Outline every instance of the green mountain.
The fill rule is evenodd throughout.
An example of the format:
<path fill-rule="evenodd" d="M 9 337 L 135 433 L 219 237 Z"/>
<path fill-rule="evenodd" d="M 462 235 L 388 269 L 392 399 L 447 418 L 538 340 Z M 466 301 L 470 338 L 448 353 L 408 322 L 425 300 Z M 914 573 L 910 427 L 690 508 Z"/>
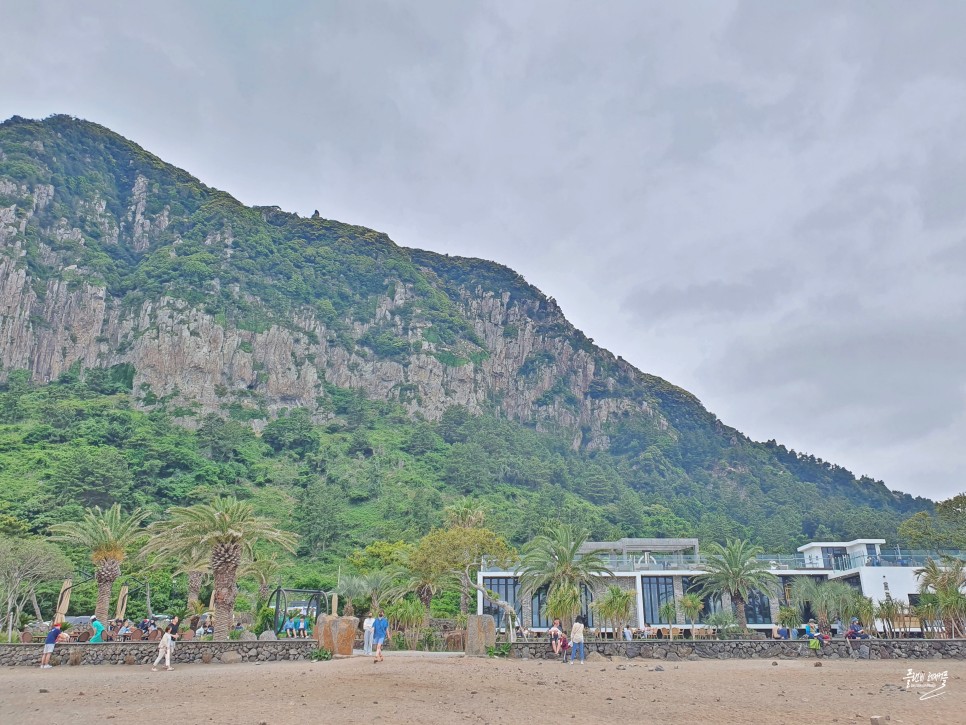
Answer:
<path fill-rule="evenodd" d="M 587 525 L 596 539 L 649 535 L 748 536 L 777 551 L 810 540 L 893 535 L 900 520 L 933 504 L 772 442 L 757 443 L 719 421 L 693 395 L 602 350 L 566 320 L 555 302 L 506 266 L 399 247 L 382 233 L 318 217 L 303 218 L 274 207 L 246 207 L 99 125 L 58 115 L 40 122 L 14 117 L 0 126 L 0 526 L 40 531 L 51 522 L 77 517 L 80 506 L 117 501 L 156 508 L 203 500 L 218 492 L 247 497 L 303 535 L 303 555 L 326 558 L 377 539 L 415 538 L 440 522 L 443 505 L 470 496 L 488 509 L 490 525 L 519 544 L 549 519 L 561 518 Z"/>

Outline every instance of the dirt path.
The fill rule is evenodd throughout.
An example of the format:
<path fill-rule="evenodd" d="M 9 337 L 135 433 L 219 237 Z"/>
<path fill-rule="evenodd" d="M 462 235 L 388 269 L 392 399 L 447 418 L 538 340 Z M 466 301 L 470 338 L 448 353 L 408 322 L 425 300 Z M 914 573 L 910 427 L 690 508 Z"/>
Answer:
<path fill-rule="evenodd" d="M 636 660 L 564 665 L 556 662 L 389 656 L 380 665 L 361 657 L 324 663 L 270 663 L 262 665 L 194 665 L 153 673 L 148 666 L 63 666 L 48 670 L 17 668 L 0 669 L 0 723 L 173 723 L 291 724 L 356 722 L 427 723 L 521 723 L 525 722 L 620 723 L 852 723 L 867 725 L 873 715 L 890 716 L 890 723 L 966 723 L 966 661 L 827 661 L 815 668 L 814 661 L 705 661 L 670 663 Z M 922 690 L 906 690 L 904 678 L 910 665 L 915 672 L 949 672 L 944 694 L 921 701 Z"/>

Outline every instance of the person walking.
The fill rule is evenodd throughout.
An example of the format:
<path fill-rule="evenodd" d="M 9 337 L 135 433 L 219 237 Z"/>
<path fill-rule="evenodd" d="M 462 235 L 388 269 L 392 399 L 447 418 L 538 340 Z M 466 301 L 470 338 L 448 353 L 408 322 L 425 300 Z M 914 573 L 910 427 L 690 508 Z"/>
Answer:
<path fill-rule="evenodd" d="M 364 619 L 363 625 L 364 637 L 364 642 L 363 651 L 364 655 L 371 656 L 372 654 L 374 634 L 374 625 L 375 619 L 371 613 Z"/>
<path fill-rule="evenodd" d="M 387 637 L 389 624 L 384 612 L 380 608 L 378 617 L 374 620 L 373 627 L 373 639 L 376 649 L 374 663 L 382 662 L 384 658 L 382 653 L 383 645 Z"/>
<path fill-rule="evenodd" d="M 166 670 L 170 671 L 174 669 L 171 665 L 171 656 L 173 649 L 172 625 L 170 624 L 165 628 L 165 632 L 159 642 L 159 652 L 151 670 L 157 672 L 160 661 L 164 658 L 165 660 Z"/>
<path fill-rule="evenodd" d="M 44 646 L 40 667 L 46 669 L 52 667 L 49 662 L 56 644 L 60 639 L 62 631 L 62 623 L 54 623 L 46 636 Z"/>
<path fill-rule="evenodd" d="M 572 642 L 573 650 L 570 662 L 572 665 L 576 660 L 579 651 L 580 657 L 580 663 L 585 664 L 584 633 L 585 627 L 583 615 L 579 615 L 575 620 L 572 628 L 570 640 Z"/>

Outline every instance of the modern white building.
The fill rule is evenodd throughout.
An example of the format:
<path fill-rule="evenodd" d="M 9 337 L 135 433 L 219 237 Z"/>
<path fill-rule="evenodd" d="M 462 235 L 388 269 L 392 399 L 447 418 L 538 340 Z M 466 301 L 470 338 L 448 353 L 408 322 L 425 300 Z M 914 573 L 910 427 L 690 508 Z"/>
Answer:
<path fill-rule="evenodd" d="M 918 601 L 918 581 L 915 571 L 938 552 L 895 551 L 884 552 L 884 539 L 857 539 L 849 542 L 813 542 L 798 548 L 797 554 L 766 554 L 758 556 L 778 578 L 780 586 L 777 596 L 755 591 L 746 603 L 745 612 L 750 628 L 768 631 L 777 620 L 778 607 L 789 605 L 791 583 L 798 577 L 841 580 L 855 587 L 875 602 L 891 599 L 913 605 Z M 587 542 L 581 552 L 600 550 L 607 552 L 608 566 L 615 576 L 604 581 L 603 586 L 616 585 L 636 592 L 636 620 L 630 623 L 635 628 L 658 625 L 687 626 L 680 614 L 675 622 L 668 622 L 660 616 L 660 606 L 671 598 L 678 599 L 684 594 L 699 588 L 694 578 L 705 571 L 697 539 L 625 539 L 608 542 Z M 545 595 L 540 591 L 530 598 L 522 597 L 516 572 L 484 566 L 478 574 L 477 582 L 515 605 L 519 625 L 535 631 L 545 630 L 550 625 L 543 613 Z M 731 603 L 726 596 L 721 600 L 707 596 L 700 621 Z M 492 614 L 502 627 L 502 612 L 478 593 L 476 612 Z M 593 626 L 593 612 L 589 605 L 600 592 L 587 590 L 583 596 L 583 612 Z"/>

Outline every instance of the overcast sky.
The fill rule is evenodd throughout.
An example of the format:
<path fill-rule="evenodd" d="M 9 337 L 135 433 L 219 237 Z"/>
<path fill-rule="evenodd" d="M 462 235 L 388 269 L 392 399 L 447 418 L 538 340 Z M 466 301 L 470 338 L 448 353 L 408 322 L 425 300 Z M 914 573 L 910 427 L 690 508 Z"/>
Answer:
<path fill-rule="evenodd" d="M 385 230 L 400 245 L 500 261 L 555 298 L 575 325 L 616 354 L 695 393 L 720 419 L 759 440 L 772 439 L 884 481 L 891 488 L 943 499 L 966 489 L 966 46 L 966 2 L 526 2 L 365 2 L 101 2 L 0 0 L 0 118 L 67 113 L 104 124 L 247 204 L 272 205 Z"/>

